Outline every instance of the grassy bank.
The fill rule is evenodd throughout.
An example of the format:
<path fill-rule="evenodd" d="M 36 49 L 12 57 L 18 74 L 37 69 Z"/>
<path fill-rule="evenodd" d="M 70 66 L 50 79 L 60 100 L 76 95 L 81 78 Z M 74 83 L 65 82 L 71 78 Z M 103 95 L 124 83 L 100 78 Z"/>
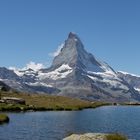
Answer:
<path fill-rule="evenodd" d="M 0 124 L 1 124 L 9 122 L 9 117 L 5 114 L 0 114 Z"/>
<path fill-rule="evenodd" d="M 125 136 L 121 134 L 109 134 L 107 135 L 106 136 L 106 140 L 127 140 L 129 139 Z"/>
<path fill-rule="evenodd" d="M 91 102 L 78 99 L 71 98 L 67 97 L 58 96 L 42 95 L 34 94 L 16 93 L 4 93 L 4 92 L 0 94 L 2 95 L 0 96 L 4 97 L 6 96 L 11 97 L 15 97 L 24 99 L 26 101 L 26 105 L 21 105 L 17 104 L 13 105 L 11 104 L 0 103 L 0 111 L 18 111 L 35 110 L 79 110 L 87 108 L 94 108 L 105 105 L 109 105 L 107 103 L 99 102 Z"/>

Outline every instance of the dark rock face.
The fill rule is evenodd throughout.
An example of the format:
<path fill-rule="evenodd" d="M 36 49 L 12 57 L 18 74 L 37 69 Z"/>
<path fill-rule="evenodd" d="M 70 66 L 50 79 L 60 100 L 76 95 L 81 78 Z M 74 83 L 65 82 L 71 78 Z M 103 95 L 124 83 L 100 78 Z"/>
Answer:
<path fill-rule="evenodd" d="M 0 91 L 10 91 L 12 89 L 10 87 L 1 81 L 0 82 Z"/>
<path fill-rule="evenodd" d="M 0 79 L 4 79 L 15 80 L 19 80 L 19 78 L 13 71 L 3 67 L 0 67 Z"/>
<path fill-rule="evenodd" d="M 89 53 L 85 50 L 84 46 L 78 36 L 74 33 L 70 33 L 64 43 L 63 47 L 58 55 L 54 59 L 52 64 L 50 68 L 46 69 L 42 69 L 37 71 L 30 70 L 20 71 L 20 75 L 16 74 L 12 71 L 5 69 L 7 74 L 3 73 L 3 68 L 0 69 L 0 78 L 4 80 L 4 82 L 12 87 L 17 89 L 21 91 L 41 93 L 47 93 L 68 96 L 89 100 L 108 101 L 115 101 L 115 102 L 140 100 L 140 95 L 127 80 L 121 77 L 106 63 L 96 59 L 93 55 Z"/>

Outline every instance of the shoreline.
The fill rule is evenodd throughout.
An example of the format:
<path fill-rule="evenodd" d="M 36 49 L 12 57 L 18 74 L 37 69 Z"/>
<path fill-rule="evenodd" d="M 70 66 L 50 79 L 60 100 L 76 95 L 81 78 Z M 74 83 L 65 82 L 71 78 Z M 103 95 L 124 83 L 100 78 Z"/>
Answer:
<path fill-rule="evenodd" d="M 68 97 L 61 96 L 47 95 L 34 94 L 22 93 L 11 92 L 13 93 L 6 92 L 2 92 L 4 93 L 1 93 L 1 99 L 6 98 L 14 100 L 16 99 L 16 103 L 20 98 L 20 101 L 25 101 L 25 103 L 24 104 L 4 102 L 2 103 L 1 101 L 0 106 L 0 112 L 17 112 L 40 111 L 78 111 L 86 109 L 92 109 L 97 108 L 103 106 L 139 106 L 140 104 L 139 102 L 122 102 L 124 103 L 111 102 L 113 103 L 97 101 L 94 102 L 77 99 Z"/>
<path fill-rule="evenodd" d="M 8 105 L 4 105 L 4 106 L 0 108 L 0 112 L 29 112 L 44 111 L 80 111 L 86 109 L 93 109 L 104 106 L 111 106 L 110 104 L 106 103 L 100 103 L 97 105 L 93 105 L 88 107 L 76 108 L 64 108 L 60 107 L 56 108 L 52 108 L 38 107 L 31 107 L 27 105 L 23 106 L 25 107 L 19 105 L 17 106 L 18 105 L 14 106 L 15 105 L 8 107 Z"/>
<path fill-rule="evenodd" d="M 71 108 L 47 108 L 41 107 L 29 108 L 31 107 L 27 108 L 19 108 L 21 107 L 17 108 L 13 108 L 5 109 L 6 108 L 0 109 L 0 113 L 17 113 L 26 112 L 24 113 L 29 112 L 34 112 L 45 111 L 43 112 L 50 111 L 61 111 L 59 112 L 64 111 L 80 111 L 88 109 L 95 109 L 100 107 L 109 106 L 115 106 L 113 107 L 118 106 L 127 106 L 125 107 L 130 106 L 128 107 L 140 106 L 140 105 L 126 105 L 128 104 L 124 105 L 114 105 L 108 104 L 105 104 L 101 105 L 94 107 L 76 108 L 75 109 Z"/>
<path fill-rule="evenodd" d="M 0 103 L 0 111 L 8 111 L 12 112 L 16 111 L 20 112 L 21 111 L 72 111 L 81 110 L 89 108 L 94 108 L 106 105 L 111 105 L 110 103 L 104 102 L 92 102 L 84 100 L 73 98 L 63 96 L 45 95 L 36 94 L 20 93 L 13 92 L 11 93 L 7 92 L 3 92 L 2 94 L 1 92 L 1 99 L 5 98 L 8 99 L 6 102 L 4 101 Z M 24 101 L 24 104 L 17 103 L 17 101 Z M 16 98 L 16 103 L 15 101 Z"/>

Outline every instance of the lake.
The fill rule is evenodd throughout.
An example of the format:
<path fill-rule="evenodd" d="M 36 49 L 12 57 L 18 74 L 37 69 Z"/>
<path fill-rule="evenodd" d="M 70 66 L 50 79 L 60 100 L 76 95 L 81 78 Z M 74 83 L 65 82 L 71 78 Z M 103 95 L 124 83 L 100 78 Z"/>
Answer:
<path fill-rule="evenodd" d="M 0 125 L 0 140 L 61 140 L 66 136 L 72 133 L 76 133 L 97 132 L 109 133 L 114 132 L 120 132 L 129 136 L 129 138 L 134 138 L 132 139 L 139 140 L 140 138 L 140 107 L 138 106 L 103 106 L 105 107 L 101 107 L 94 109 L 88 109 L 80 111 L 54 111 L 38 112 L 16 113 L 8 113 L 8 114 L 10 118 L 10 123 L 8 124 Z"/>

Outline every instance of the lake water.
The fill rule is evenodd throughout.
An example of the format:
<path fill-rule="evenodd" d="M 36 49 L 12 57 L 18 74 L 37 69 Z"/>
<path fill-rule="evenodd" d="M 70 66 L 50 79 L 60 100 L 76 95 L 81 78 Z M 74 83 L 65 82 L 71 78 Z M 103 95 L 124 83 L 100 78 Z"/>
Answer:
<path fill-rule="evenodd" d="M 139 140 L 140 138 L 140 107 L 136 106 L 103 106 L 105 107 L 101 107 L 94 109 L 88 109 L 81 111 L 56 111 L 38 112 L 16 113 L 8 113 L 8 114 L 10 118 L 11 119 L 9 124 L 0 125 L 0 140 L 61 140 L 66 136 L 71 133 L 76 133 L 97 132 L 103 132 L 107 133 L 114 132 L 120 132 L 129 136 L 129 138 L 134 138 L 132 139 Z"/>

